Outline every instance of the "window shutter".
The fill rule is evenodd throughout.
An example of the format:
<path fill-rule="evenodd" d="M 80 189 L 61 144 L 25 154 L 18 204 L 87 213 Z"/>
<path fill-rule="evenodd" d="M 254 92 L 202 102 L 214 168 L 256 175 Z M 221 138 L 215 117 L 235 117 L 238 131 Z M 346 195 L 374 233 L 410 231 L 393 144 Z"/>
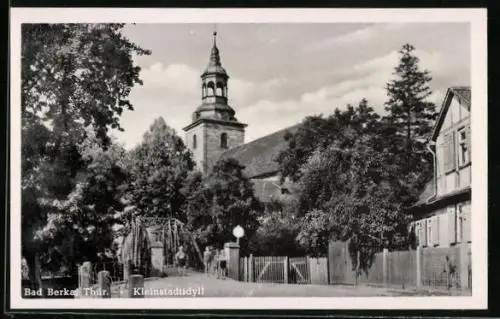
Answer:
<path fill-rule="evenodd" d="M 433 216 L 431 220 L 432 222 L 432 244 L 435 245 L 439 244 L 438 238 L 439 240 L 438 233 L 439 235 L 438 222 L 438 216 Z"/>
<path fill-rule="evenodd" d="M 449 236 L 449 244 L 453 244 L 457 242 L 457 216 L 456 212 L 455 207 L 448 207 L 447 211 L 448 219 L 448 224 L 449 230 L 448 228 Z"/>
<path fill-rule="evenodd" d="M 471 129 L 469 124 L 466 129 L 466 134 L 467 142 L 466 140 L 467 146 L 467 150 L 469 162 L 471 162 Z"/>
<path fill-rule="evenodd" d="M 427 240 L 427 220 L 423 220 L 421 223 L 422 227 L 422 246 L 427 246 L 428 241 Z"/>
<path fill-rule="evenodd" d="M 454 132 L 449 132 L 445 134 L 444 139 L 444 155 L 445 159 L 444 160 L 445 172 L 449 172 L 455 169 L 455 153 Z"/>
<path fill-rule="evenodd" d="M 416 245 L 419 246 L 420 246 L 421 240 L 421 234 L 420 223 L 419 221 L 415 223 Z"/>
<path fill-rule="evenodd" d="M 470 206 L 464 206 L 462 214 L 463 222 L 463 242 L 467 242 L 471 241 L 471 215 Z"/>

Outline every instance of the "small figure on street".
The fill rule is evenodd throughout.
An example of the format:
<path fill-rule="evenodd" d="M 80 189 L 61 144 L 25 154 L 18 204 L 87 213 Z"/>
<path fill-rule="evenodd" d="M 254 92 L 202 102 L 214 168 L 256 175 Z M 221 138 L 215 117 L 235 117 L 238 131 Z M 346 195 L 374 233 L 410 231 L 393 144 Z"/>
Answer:
<path fill-rule="evenodd" d="M 184 252 L 183 247 L 184 246 L 179 246 L 178 251 L 175 255 L 175 261 L 178 268 L 178 272 L 180 276 L 184 276 L 186 274 L 187 264 L 187 254 Z"/>
<path fill-rule="evenodd" d="M 207 245 L 203 256 L 204 260 L 205 274 L 208 276 L 211 270 L 211 264 L 212 256 L 211 247 Z"/>
<path fill-rule="evenodd" d="M 218 272 L 219 270 L 218 278 L 225 279 L 226 277 L 227 260 L 224 249 L 221 249 L 218 256 Z"/>
<path fill-rule="evenodd" d="M 211 257 L 210 260 L 210 272 L 215 276 L 217 276 L 218 271 L 217 250 L 212 246 L 210 246 Z"/>

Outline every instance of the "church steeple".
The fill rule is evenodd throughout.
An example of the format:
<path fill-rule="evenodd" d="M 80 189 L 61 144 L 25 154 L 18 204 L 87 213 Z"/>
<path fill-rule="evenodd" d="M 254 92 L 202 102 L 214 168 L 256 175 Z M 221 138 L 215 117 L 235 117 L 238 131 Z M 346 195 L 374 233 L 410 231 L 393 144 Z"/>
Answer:
<path fill-rule="evenodd" d="M 217 46 L 217 32 L 213 31 L 213 46 L 211 50 L 208 64 L 201 76 L 202 82 L 201 93 L 202 101 L 202 105 L 200 105 L 193 115 L 193 122 L 201 118 L 209 118 L 227 121 L 237 121 L 234 117 L 235 112 L 228 104 L 228 81 L 229 77 L 222 65 L 219 50 Z"/>
<path fill-rule="evenodd" d="M 183 128 L 186 133 L 186 143 L 189 149 L 193 152 L 194 158 L 198 166 L 203 172 L 207 172 L 217 160 L 222 153 L 226 150 L 244 143 L 244 133 L 246 125 L 238 121 L 235 116 L 235 111 L 228 103 L 228 83 L 229 77 L 226 71 L 222 66 L 220 53 L 217 44 L 217 32 L 213 31 L 213 45 L 211 49 L 208 64 L 201 75 L 201 105 L 193 112 L 191 124 Z"/>

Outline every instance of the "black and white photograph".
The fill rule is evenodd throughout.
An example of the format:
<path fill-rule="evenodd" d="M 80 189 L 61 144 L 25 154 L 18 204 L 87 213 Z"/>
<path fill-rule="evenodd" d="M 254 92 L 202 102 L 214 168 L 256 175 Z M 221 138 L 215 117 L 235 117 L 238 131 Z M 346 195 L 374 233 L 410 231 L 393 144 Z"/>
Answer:
<path fill-rule="evenodd" d="M 437 308 L 456 309 L 485 307 L 487 286 L 486 123 L 486 13 L 481 10 L 308 10 L 252 10 L 152 10 L 54 9 L 17 9 L 12 11 L 11 68 L 11 292 L 11 308 L 150 309 L 325 308 Z"/>

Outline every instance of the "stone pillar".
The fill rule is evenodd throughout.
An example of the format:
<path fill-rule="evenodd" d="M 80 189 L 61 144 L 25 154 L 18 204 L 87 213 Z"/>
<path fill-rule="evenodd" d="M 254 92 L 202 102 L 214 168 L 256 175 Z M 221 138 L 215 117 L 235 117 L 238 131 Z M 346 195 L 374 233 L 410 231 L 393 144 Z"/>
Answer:
<path fill-rule="evenodd" d="M 288 284 L 288 274 L 289 262 L 289 258 L 287 255 L 284 259 L 284 283 L 287 284 Z"/>
<path fill-rule="evenodd" d="M 388 283 L 388 273 L 387 260 L 388 250 L 389 249 L 385 248 L 383 250 L 383 279 L 384 285 L 387 285 Z"/>
<path fill-rule="evenodd" d="M 421 246 L 417 246 L 416 251 L 416 287 L 421 287 L 422 283 L 422 250 Z"/>
<path fill-rule="evenodd" d="M 164 249 L 163 244 L 160 242 L 154 242 L 151 247 L 151 276 L 154 277 L 162 277 L 164 274 L 163 267 L 165 262 Z"/>
<path fill-rule="evenodd" d="M 243 260 L 243 281 L 248 281 L 246 282 L 250 281 L 248 279 L 248 257 L 245 257 Z"/>
<path fill-rule="evenodd" d="M 100 298 L 111 298 L 111 277 L 109 271 L 107 271 L 103 270 L 98 273 L 98 294 Z"/>
<path fill-rule="evenodd" d="M 123 279 L 124 281 L 128 281 L 129 277 L 131 273 L 131 264 L 130 260 L 126 260 L 124 261 L 123 262 Z"/>
<path fill-rule="evenodd" d="M 133 298 L 144 298 L 143 290 L 144 288 L 144 277 L 141 275 L 131 275 L 129 278 L 128 286 L 129 288 L 128 293 L 128 297 Z"/>
<path fill-rule="evenodd" d="M 235 280 L 239 280 L 239 248 L 240 248 L 238 244 L 233 242 L 229 242 L 224 245 L 227 259 L 227 267 L 228 277 L 233 279 Z"/>
<path fill-rule="evenodd" d="M 250 254 L 249 258 L 248 259 L 248 282 L 253 282 L 254 280 L 254 269 L 253 254 Z"/>
<path fill-rule="evenodd" d="M 78 272 L 78 278 L 79 294 L 80 298 L 86 298 L 87 296 L 88 290 L 91 286 L 91 270 L 92 272 L 91 262 L 85 262 L 79 267 Z"/>

